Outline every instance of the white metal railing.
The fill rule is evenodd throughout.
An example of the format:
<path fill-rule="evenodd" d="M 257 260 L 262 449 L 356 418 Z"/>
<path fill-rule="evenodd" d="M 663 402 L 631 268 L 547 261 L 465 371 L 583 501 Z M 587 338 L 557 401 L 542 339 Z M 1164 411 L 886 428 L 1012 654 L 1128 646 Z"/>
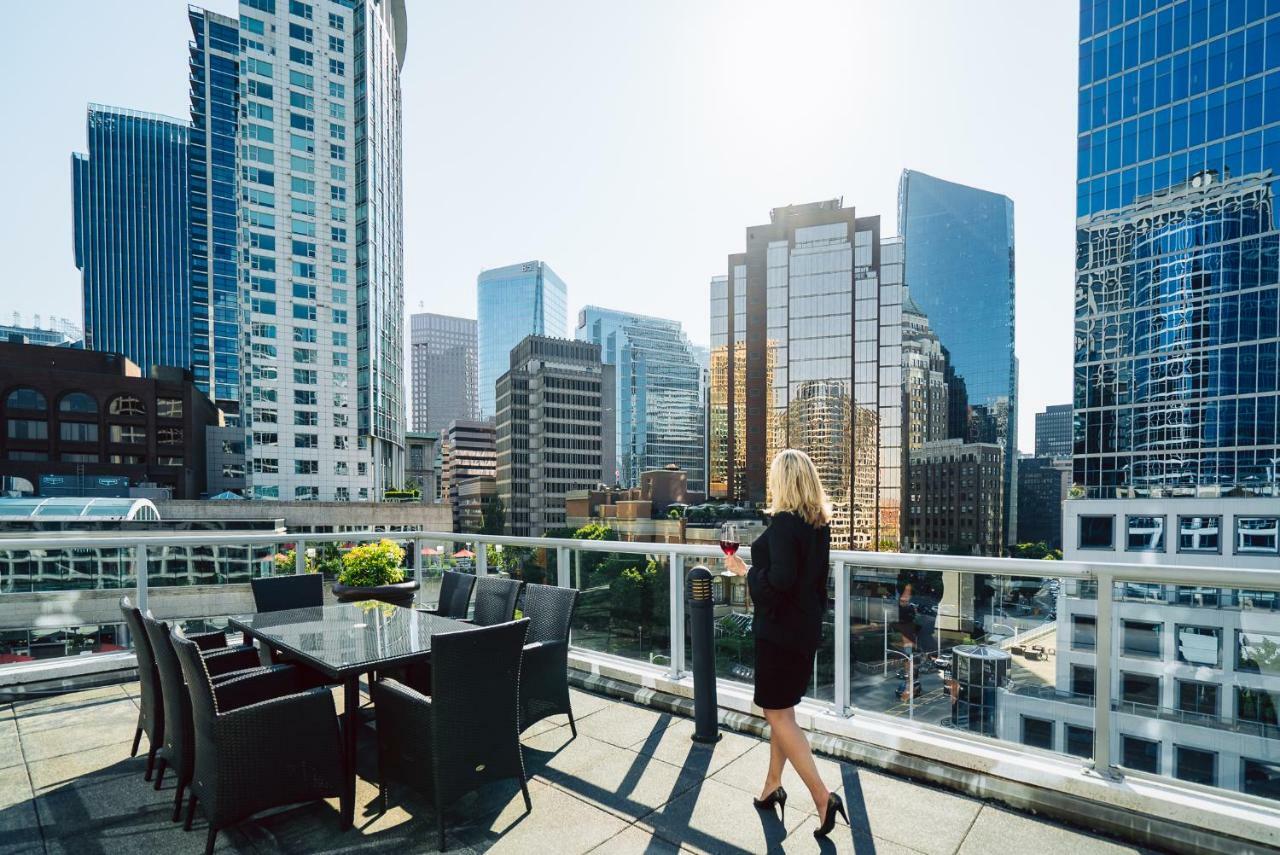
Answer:
<path fill-rule="evenodd" d="M 1086 580 L 1096 583 L 1095 665 L 1093 716 L 1094 744 L 1088 766 L 1106 778 L 1120 777 L 1112 753 L 1114 703 L 1110 670 L 1116 659 L 1113 612 L 1116 581 L 1196 586 L 1211 578 L 1214 587 L 1280 591 L 1280 569 L 1263 569 L 1115 564 L 1087 562 L 1004 559 L 938 555 L 832 551 L 835 626 L 846 629 L 834 633 L 834 715 L 847 716 L 866 711 L 851 706 L 850 605 L 852 583 L 868 570 L 881 571 L 885 580 L 902 571 L 946 571 L 969 574 Z M 132 549 L 138 604 L 147 608 L 149 557 L 168 547 L 253 547 L 294 543 L 297 572 L 304 571 L 308 545 L 359 543 L 387 538 L 414 544 L 416 578 L 422 581 L 422 552 L 425 545 L 463 543 L 476 546 L 475 571 L 479 576 L 488 573 L 486 544 L 553 550 L 557 558 L 556 585 L 573 586 L 570 555 L 577 551 L 666 557 L 669 562 L 669 679 L 680 680 L 685 674 L 684 568 L 688 564 L 723 557 L 715 545 L 668 544 L 505 536 L 419 530 L 397 531 L 366 530 L 328 533 L 253 532 L 99 535 L 45 533 L 0 537 L 0 553 L 51 550 Z"/>

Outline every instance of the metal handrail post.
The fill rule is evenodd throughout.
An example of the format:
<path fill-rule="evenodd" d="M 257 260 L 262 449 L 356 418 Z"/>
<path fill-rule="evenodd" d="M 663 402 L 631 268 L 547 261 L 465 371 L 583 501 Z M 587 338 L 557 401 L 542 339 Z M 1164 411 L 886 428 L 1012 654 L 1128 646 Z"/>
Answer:
<path fill-rule="evenodd" d="M 475 575 L 478 577 L 488 575 L 487 560 L 487 544 L 478 542 L 475 557 Z"/>
<path fill-rule="evenodd" d="M 681 678 L 685 661 L 685 618 L 683 555 L 673 551 L 670 555 L 669 565 L 670 623 L 670 665 L 668 675 L 673 681 Z"/>
<path fill-rule="evenodd" d="M 1112 760 L 1112 663 L 1114 656 L 1113 613 L 1114 577 L 1110 571 L 1099 571 L 1096 576 L 1097 582 L 1095 629 L 1094 707 L 1094 748 L 1092 762 L 1093 771 L 1107 778 L 1114 779 L 1121 777 Z"/>
<path fill-rule="evenodd" d="M 835 590 L 834 613 L 835 628 L 834 643 L 834 684 L 835 713 L 839 716 L 847 716 L 850 712 L 850 666 L 849 643 L 850 622 L 849 607 L 849 580 L 845 562 L 837 561 L 834 566 L 835 572 Z"/>
<path fill-rule="evenodd" d="M 134 546 L 134 569 L 137 588 L 137 606 L 140 611 L 145 614 L 148 608 L 148 550 L 145 544 L 139 543 Z"/>
<path fill-rule="evenodd" d="M 560 587 L 572 587 L 571 571 L 569 565 L 571 551 L 568 547 L 557 547 L 556 553 L 557 559 L 557 575 L 556 584 Z"/>
<path fill-rule="evenodd" d="M 306 563 L 306 544 L 305 540 L 300 539 L 295 542 L 295 557 L 294 570 L 295 574 L 303 574 L 307 572 Z"/>

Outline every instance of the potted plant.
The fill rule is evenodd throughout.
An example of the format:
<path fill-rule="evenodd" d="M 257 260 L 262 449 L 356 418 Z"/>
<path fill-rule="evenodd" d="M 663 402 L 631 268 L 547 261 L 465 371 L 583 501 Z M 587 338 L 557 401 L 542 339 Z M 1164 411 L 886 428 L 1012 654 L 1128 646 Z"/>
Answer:
<path fill-rule="evenodd" d="M 332 591 L 339 601 L 378 600 L 400 606 L 411 606 L 419 584 L 413 580 L 405 581 L 405 570 L 400 566 L 406 552 L 392 540 L 384 539 L 375 543 L 368 543 L 355 546 L 342 556 L 342 567 Z"/>

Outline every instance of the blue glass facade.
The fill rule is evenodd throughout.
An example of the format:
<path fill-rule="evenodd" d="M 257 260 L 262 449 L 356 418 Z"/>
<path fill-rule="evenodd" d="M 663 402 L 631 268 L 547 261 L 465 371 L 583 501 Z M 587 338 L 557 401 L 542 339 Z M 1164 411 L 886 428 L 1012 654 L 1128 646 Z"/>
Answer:
<path fill-rule="evenodd" d="M 1275 0 L 1203 0 L 1120 2 L 1082 2 L 1080 37 L 1073 478 L 1090 497 L 1241 494 L 1274 494 L 1277 490 L 1278 335 L 1280 331 L 1280 237 L 1274 221 L 1274 183 L 1280 163 L 1280 3 Z"/>
<path fill-rule="evenodd" d="M 544 261 L 531 261 L 482 272 L 477 278 L 477 318 L 480 418 L 489 420 L 495 417 L 495 385 L 498 378 L 510 368 L 510 351 L 528 335 L 567 338 L 567 296 L 565 284 Z"/>
<path fill-rule="evenodd" d="M 616 418 L 614 482 L 623 487 L 640 486 L 640 473 L 674 464 L 685 470 L 690 491 L 705 492 L 704 416 L 701 398 L 701 367 L 679 322 L 588 306 L 580 310 L 575 338 L 600 345 L 602 362 L 616 366 Z"/>
<path fill-rule="evenodd" d="M 949 437 L 973 443 L 998 443 L 1004 451 L 1004 543 L 1016 532 L 1017 366 L 1015 351 L 1015 266 L 1013 202 L 1007 196 L 946 181 L 916 171 L 904 170 L 899 187 L 899 229 L 904 241 L 906 284 L 950 358 L 949 364 L 955 375 L 950 405 L 958 411 L 950 420 Z"/>
<path fill-rule="evenodd" d="M 99 105 L 89 105 L 87 123 L 87 153 L 72 156 L 75 263 L 82 273 L 86 347 L 123 354 L 145 369 L 155 364 L 188 368 L 193 362 L 192 320 L 188 230 L 188 130 L 187 123 L 161 116 Z"/>
<path fill-rule="evenodd" d="M 193 369 L 196 378 L 226 412 L 238 413 L 240 374 L 240 326 L 237 268 L 236 138 L 238 119 L 238 21 L 190 6 L 189 19 L 193 37 L 189 47 L 191 122 L 189 153 Z"/>

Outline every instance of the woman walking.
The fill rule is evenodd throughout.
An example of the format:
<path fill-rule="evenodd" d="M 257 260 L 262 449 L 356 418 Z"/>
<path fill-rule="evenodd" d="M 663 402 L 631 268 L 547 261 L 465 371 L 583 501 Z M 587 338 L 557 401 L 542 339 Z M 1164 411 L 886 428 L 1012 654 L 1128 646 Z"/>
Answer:
<path fill-rule="evenodd" d="M 831 510 L 814 464 L 805 452 L 787 448 L 773 459 L 768 476 L 771 524 L 751 546 L 751 568 L 737 555 L 726 558 L 726 567 L 737 575 L 746 575 L 754 606 L 755 672 L 754 704 L 762 708 L 770 729 L 770 762 L 761 797 L 754 801 L 757 808 L 771 811 L 776 805 L 784 811 L 787 795 L 780 782 L 785 762 L 789 761 L 809 790 L 821 823 L 814 836 L 820 839 L 832 831 L 837 813 L 849 821 L 840 795 L 828 791 L 817 770 L 805 733 L 796 723 L 794 710 L 809 683 L 821 637 L 821 621 L 827 605 Z"/>

